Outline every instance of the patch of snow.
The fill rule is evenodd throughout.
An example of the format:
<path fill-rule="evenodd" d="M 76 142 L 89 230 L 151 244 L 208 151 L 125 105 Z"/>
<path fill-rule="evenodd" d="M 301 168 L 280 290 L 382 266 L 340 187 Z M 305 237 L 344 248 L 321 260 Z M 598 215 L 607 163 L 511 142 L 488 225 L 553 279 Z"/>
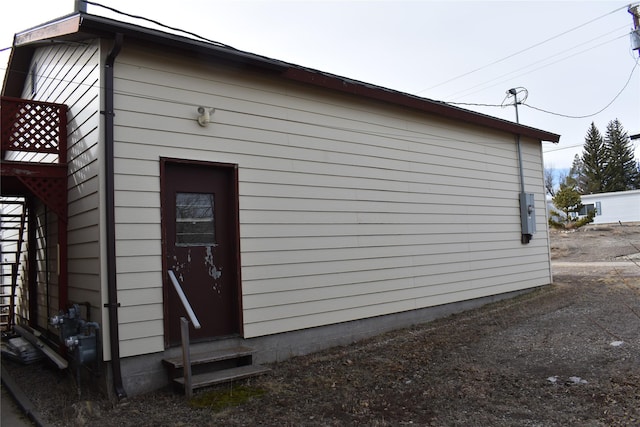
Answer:
<path fill-rule="evenodd" d="M 575 376 L 572 376 L 568 378 L 568 379 L 564 384 L 586 384 L 589 383 L 585 380 L 579 377 Z M 558 383 L 560 377 L 556 375 L 547 378 L 547 381 L 554 384 Z"/>
<path fill-rule="evenodd" d="M 587 382 L 586 380 L 582 379 L 581 378 L 576 376 L 571 376 L 573 377 L 569 377 L 569 380 L 575 384 L 586 384 Z"/>

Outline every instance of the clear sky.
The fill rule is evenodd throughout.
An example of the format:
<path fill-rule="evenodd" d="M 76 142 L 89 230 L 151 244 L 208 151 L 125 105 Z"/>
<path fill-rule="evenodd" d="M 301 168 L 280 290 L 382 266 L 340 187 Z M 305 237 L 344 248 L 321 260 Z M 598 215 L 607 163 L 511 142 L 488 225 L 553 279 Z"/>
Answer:
<path fill-rule="evenodd" d="M 403 1 L 363 1 L 187 0 L 175 1 L 139 0 L 95 0 L 100 3 L 130 14 L 143 16 L 243 50 L 441 101 L 462 103 L 499 105 L 513 101 L 505 98 L 508 88 L 523 87 L 529 92 L 525 104 L 555 113 L 544 113 L 523 105 L 519 107 L 520 123 L 560 134 L 561 144 L 544 143 L 543 148 L 546 168 L 569 168 L 575 154 L 581 153 L 585 134 L 592 121 L 604 135 L 608 121 L 618 118 L 630 135 L 640 133 L 640 68 L 638 51 L 632 51 L 629 34 L 632 28 L 632 16 L 627 11 L 628 2 L 612 1 Z M 12 46 L 13 34 L 72 12 L 74 0 L 23 0 L 3 2 L 0 17 L 0 49 Z M 515 122 L 514 107 L 460 106 Z M 131 19 L 96 6 L 88 5 L 88 12 L 153 27 L 150 23 Z M 4 75 L 9 51 L 0 52 L 0 78 Z M 557 115 L 586 116 L 605 109 L 590 117 L 575 119 Z M 640 159 L 640 143 L 636 141 L 636 159 Z"/>

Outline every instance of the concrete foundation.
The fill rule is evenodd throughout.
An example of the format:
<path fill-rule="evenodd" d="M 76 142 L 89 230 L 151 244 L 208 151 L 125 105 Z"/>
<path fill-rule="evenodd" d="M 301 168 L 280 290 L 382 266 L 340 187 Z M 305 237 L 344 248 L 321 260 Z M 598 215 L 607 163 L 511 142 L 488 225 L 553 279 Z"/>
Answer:
<path fill-rule="evenodd" d="M 346 345 L 387 332 L 429 322 L 442 317 L 476 308 L 492 302 L 510 298 L 533 290 L 533 289 L 514 292 L 399 313 L 272 335 L 249 339 L 233 338 L 191 345 L 191 353 L 197 353 L 239 345 L 243 345 L 255 349 L 254 362 L 258 364 L 265 364 L 283 361 L 293 357 L 312 353 L 333 347 Z M 121 366 L 124 388 L 129 396 L 149 392 L 169 385 L 168 373 L 162 363 L 162 358 L 175 357 L 181 354 L 181 348 L 172 348 L 159 353 L 125 358 L 121 359 Z"/>

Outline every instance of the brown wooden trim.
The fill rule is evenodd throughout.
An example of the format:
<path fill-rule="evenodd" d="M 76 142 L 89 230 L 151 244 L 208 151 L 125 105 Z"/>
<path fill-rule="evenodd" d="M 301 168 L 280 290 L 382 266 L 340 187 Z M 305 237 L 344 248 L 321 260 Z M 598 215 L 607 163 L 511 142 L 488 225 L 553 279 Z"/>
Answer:
<path fill-rule="evenodd" d="M 176 49 L 183 54 L 190 54 L 205 58 L 211 62 L 224 61 L 243 66 L 249 66 L 273 73 L 285 79 L 351 94 L 361 97 L 386 102 L 477 125 L 532 138 L 542 141 L 559 142 L 559 135 L 458 107 L 445 103 L 374 85 L 258 55 L 231 48 L 227 46 L 195 40 L 106 18 L 83 14 L 66 17 L 19 34 L 22 45 L 27 44 L 19 49 L 30 48 L 27 42 L 57 38 L 63 40 L 74 37 L 93 36 L 109 38 L 118 33 L 124 34 L 129 39 L 144 43 L 149 43 L 152 47 Z M 75 18 L 79 19 L 79 25 L 75 32 L 64 26 L 55 26 Z M 12 76 L 14 66 L 24 65 L 25 59 L 14 64 L 12 59 L 7 74 Z M 31 52 L 24 52 L 30 58 Z"/>
<path fill-rule="evenodd" d="M 25 162 L 1 161 L 2 167 L 0 171 L 0 176 L 10 176 L 34 178 L 67 178 L 67 164 L 41 163 Z"/>
<path fill-rule="evenodd" d="M 41 25 L 37 27 L 16 34 L 14 40 L 14 46 L 20 46 L 34 42 L 67 35 L 77 33 L 80 27 L 81 19 L 81 15 L 74 15 L 60 20 Z"/>
<path fill-rule="evenodd" d="M 233 185 L 231 189 L 231 196 L 234 200 L 235 205 L 233 211 L 233 220 L 235 224 L 235 232 L 234 247 L 230 249 L 234 252 L 236 267 L 236 281 L 238 320 L 238 329 L 240 336 L 244 336 L 244 328 L 242 300 L 242 289 L 240 243 L 239 200 L 239 177 L 237 164 L 207 161 L 177 158 L 160 157 L 160 171 L 161 201 L 160 205 L 161 213 L 162 260 L 163 305 L 163 324 L 166 332 L 169 328 L 169 320 L 168 305 L 165 303 L 169 297 L 168 290 L 171 285 L 167 273 L 168 267 L 166 257 L 167 249 L 166 245 L 167 239 L 166 222 L 164 217 L 165 207 L 164 202 L 165 198 L 166 178 L 166 166 L 171 163 L 176 164 L 230 169 L 232 175 Z M 164 337 L 165 348 L 169 348 L 168 334 L 165 332 Z"/>
<path fill-rule="evenodd" d="M 232 193 L 232 197 L 235 203 L 233 215 L 235 224 L 235 230 L 234 249 L 236 260 L 236 278 L 238 283 L 237 290 L 238 295 L 237 296 L 238 320 L 239 322 L 238 329 L 240 336 L 244 337 L 244 326 L 242 298 L 242 287 L 241 264 L 240 232 L 240 219 L 239 196 L 239 168 L 237 164 L 235 164 L 232 174 L 233 184 Z"/>
<path fill-rule="evenodd" d="M 162 157 L 160 159 L 160 203 L 161 225 L 161 260 L 162 270 L 161 274 L 162 278 L 163 308 L 163 325 L 164 335 L 163 337 L 165 349 L 170 347 L 168 329 L 169 331 L 169 313 L 167 301 L 169 296 L 168 291 L 170 284 L 168 275 L 167 252 L 166 241 L 167 243 L 166 223 L 166 219 L 164 216 L 165 208 L 164 204 L 165 196 L 165 173 L 166 163 L 170 160 Z"/>
<path fill-rule="evenodd" d="M 162 166 L 161 169 L 162 173 L 164 170 L 164 164 L 169 163 L 173 163 L 178 164 L 200 166 L 211 167 L 232 168 L 236 168 L 237 170 L 238 164 L 199 160 L 190 159 L 176 158 L 160 157 L 160 161 Z"/>
<path fill-rule="evenodd" d="M 314 70 L 297 67 L 290 67 L 281 75 L 288 79 L 324 88 L 414 109 L 454 120 L 458 120 L 511 133 L 529 137 L 543 141 L 559 142 L 559 135 L 526 126 L 450 105 L 444 102 L 432 100 L 353 80 L 348 79 Z"/>
<path fill-rule="evenodd" d="M 54 164 L 19 162 L 8 162 L 2 161 L 0 164 L 0 176 L 3 177 L 1 186 L 2 190 L 2 194 L 9 195 L 9 194 L 25 196 L 31 194 L 37 197 L 58 215 L 59 221 L 66 223 L 68 219 L 67 216 L 68 208 L 67 201 L 68 197 L 67 190 L 67 164 Z"/>

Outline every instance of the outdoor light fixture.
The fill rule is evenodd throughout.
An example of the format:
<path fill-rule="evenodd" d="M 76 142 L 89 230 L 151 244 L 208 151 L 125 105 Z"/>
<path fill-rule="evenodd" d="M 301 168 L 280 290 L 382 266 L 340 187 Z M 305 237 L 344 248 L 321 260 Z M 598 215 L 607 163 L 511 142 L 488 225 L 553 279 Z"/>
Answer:
<path fill-rule="evenodd" d="M 201 106 L 197 108 L 197 111 L 199 115 L 197 119 L 199 125 L 203 127 L 207 127 L 210 122 L 210 117 L 212 113 L 216 110 L 213 108 L 209 108 Z"/>

